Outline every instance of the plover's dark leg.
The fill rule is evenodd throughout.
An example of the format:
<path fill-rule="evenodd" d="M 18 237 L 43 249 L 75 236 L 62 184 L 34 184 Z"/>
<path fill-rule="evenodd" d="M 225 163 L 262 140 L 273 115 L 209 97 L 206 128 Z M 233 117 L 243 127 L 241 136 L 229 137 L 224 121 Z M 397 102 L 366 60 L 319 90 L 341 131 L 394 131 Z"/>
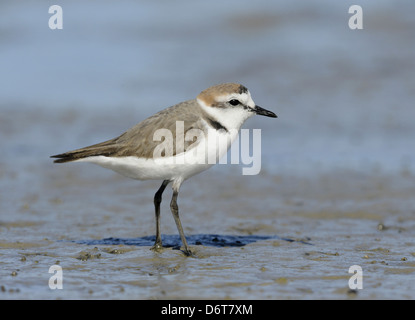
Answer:
<path fill-rule="evenodd" d="M 174 188 L 173 189 L 173 194 L 172 199 L 170 205 L 171 211 L 175 221 L 177 228 L 179 232 L 184 249 L 184 253 L 188 256 L 192 254 L 188 247 L 186 239 L 183 230 L 179 216 L 178 206 L 177 203 L 178 192 L 179 191 Z"/>
<path fill-rule="evenodd" d="M 156 224 L 156 240 L 154 245 L 151 249 L 156 250 L 162 248 L 162 244 L 160 228 L 160 204 L 162 200 L 162 194 L 170 181 L 168 180 L 164 180 L 162 184 L 158 190 L 155 194 L 154 199 L 155 212 Z"/>

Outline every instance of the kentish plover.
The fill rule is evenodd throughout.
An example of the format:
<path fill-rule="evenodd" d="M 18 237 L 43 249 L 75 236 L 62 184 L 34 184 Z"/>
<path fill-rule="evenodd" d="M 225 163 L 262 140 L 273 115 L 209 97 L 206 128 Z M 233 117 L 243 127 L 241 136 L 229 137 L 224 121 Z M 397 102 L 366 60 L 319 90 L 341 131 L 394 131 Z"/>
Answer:
<path fill-rule="evenodd" d="M 203 91 L 194 99 L 182 102 L 159 112 L 134 126 L 118 137 L 104 142 L 53 156 L 55 163 L 74 162 L 90 162 L 115 171 L 129 178 L 141 180 L 164 180 L 154 197 L 156 224 L 156 238 L 153 249 L 157 250 L 162 247 L 160 228 L 160 205 L 162 198 L 162 194 L 168 184 L 172 182 L 173 195 L 171 201 L 170 206 L 184 249 L 184 254 L 191 255 L 180 220 L 177 199 L 180 187 L 184 180 L 211 167 L 215 162 L 207 157 L 213 153 L 216 160 L 223 156 L 237 136 L 240 128 L 245 121 L 254 114 L 270 117 L 277 117 L 274 113 L 255 105 L 248 90 L 245 86 L 234 83 L 226 83 L 213 86 Z"/>

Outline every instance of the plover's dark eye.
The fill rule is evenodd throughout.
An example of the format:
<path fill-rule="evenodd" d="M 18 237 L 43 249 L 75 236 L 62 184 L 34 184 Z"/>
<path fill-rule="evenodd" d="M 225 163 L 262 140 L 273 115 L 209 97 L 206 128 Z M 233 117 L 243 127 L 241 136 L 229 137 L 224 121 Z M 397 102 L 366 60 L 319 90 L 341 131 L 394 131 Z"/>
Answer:
<path fill-rule="evenodd" d="M 229 101 L 230 104 L 234 106 L 241 104 L 240 103 L 240 101 L 236 99 L 233 99 Z"/>

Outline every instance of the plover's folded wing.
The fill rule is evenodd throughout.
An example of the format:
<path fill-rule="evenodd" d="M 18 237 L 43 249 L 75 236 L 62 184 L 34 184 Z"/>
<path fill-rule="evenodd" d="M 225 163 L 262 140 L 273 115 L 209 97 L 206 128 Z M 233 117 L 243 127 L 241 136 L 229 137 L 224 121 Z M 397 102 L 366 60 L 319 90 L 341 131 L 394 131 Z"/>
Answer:
<path fill-rule="evenodd" d="M 135 156 L 139 158 L 152 158 L 157 156 L 153 151 L 162 143 L 170 144 L 171 150 L 170 155 L 174 156 L 179 153 L 187 151 L 198 145 L 203 134 L 206 129 L 201 118 L 201 111 L 197 104 L 196 100 L 189 100 L 170 107 L 159 112 L 126 131 L 123 135 L 118 138 L 117 143 L 119 147 L 113 156 Z"/>

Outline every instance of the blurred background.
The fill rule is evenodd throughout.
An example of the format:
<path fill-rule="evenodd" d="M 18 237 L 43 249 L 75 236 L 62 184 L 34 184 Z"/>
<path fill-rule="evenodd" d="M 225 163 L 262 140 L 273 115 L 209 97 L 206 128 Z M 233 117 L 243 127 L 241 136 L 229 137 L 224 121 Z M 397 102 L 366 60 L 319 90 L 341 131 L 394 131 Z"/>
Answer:
<path fill-rule="evenodd" d="M 210 1 L 107 1 L 54 1 L 2 0 L 0 6 L 0 284 L 7 297 L 55 297 L 46 285 L 49 266 L 59 260 L 74 280 L 66 280 L 61 297 L 139 297 L 204 297 L 225 298 L 348 297 L 344 277 L 350 265 L 361 264 L 365 270 L 365 288 L 377 288 L 360 292 L 360 297 L 413 297 L 414 256 L 413 247 L 414 217 L 415 123 L 415 2 L 411 0 L 343 1 L 306 0 Z M 168 106 L 193 98 L 206 87 L 223 82 L 238 82 L 248 87 L 257 104 L 276 113 L 279 119 L 255 117 L 248 120 L 244 128 L 262 129 L 262 172 L 257 176 L 242 176 L 241 165 L 218 165 L 183 184 L 180 202 L 185 233 L 197 239 L 197 234 L 276 235 L 293 239 L 292 243 L 259 241 L 244 248 L 245 256 L 236 248 L 220 248 L 199 245 L 195 247 L 205 259 L 177 260 L 178 255 L 171 251 L 155 257 L 139 246 L 128 246 L 127 253 L 116 256 L 99 248 L 100 259 L 84 262 L 79 257 L 92 257 L 97 254 L 92 248 L 104 238 L 119 237 L 131 238 L 155 235 L 152 197 L 161 182 L 140 182 L 129 180 L 96 166 L 77 164 L 55 165 L 48 156 L 114 138 L 147 117 Z M 55 4 L 63 7 L 63 30 L 49 30 L 49 7 Z M 351 30 L 348 25 L 352 3 L 363 8 L 363 30 Z M 165 200 L 163 206 L 162 233 L 178 235 Z M 316 247 L 308 247 L 294 239 L 311 241 Z M 188 282 L 173 278 L 178 274 Z M 246 281 L 246 286 L 231 285 Z"/>
<path fill-rule="evenodd" d="M 221 82 L 240 82 L 249 88 L 256 103 L 277 113 L 279 120 L 253 118 L 246 124 L 246 128 L 263 128 L 263 166 L 270 165 L 277 172 L 349 167 L 366 170 L 413 170 L 414 159 L 415 79 L 415 54 L 413 2 L 402 1 L 360 1 L 363 11 L 363 30 L 350 30 L 348 26 L 350 4 L 346 1 L 267 1 L 246 2 L 132 1 L 125 1 L 121 4 L 111 1 L 90 2 L 72 1 L 63 3 L 63 30 L 50 30 L 48 26 L 50 1 L 2 1 L 0 5 L 0 50 L 1 86 L 0 95 L 2 147 L 2 160 L 28 158 L 44 162 L 49 155 L 111 138 L 155 112 L 178 102 L 193 98 L 203 89 Z M 72 123 L 55 123 L 59 115 Z"/>

